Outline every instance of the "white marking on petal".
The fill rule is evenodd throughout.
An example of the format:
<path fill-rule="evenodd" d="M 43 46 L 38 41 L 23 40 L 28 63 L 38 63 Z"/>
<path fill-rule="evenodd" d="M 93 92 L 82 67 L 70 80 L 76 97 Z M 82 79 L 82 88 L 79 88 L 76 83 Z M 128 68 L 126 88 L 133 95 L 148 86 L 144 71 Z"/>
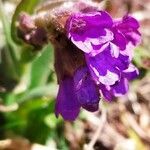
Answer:
<path fill-rule="evenodd" d="M 134 50 L 133 52 L 134 47 L 132 43 L 130 42 L 126 45 L 126 49 L 119 52 L 121 53 L 121 54 L 125 56 L 129 56 L 129 60 L 131 61 L 134 55 Z"/>
<path fill-rule="evenodd" d="M 91 43 L 94 45 L 100 45 L 105 43 L 108 42 L 112 41 L 114 39 L 114 35 L 113 32 L 107 29 L 105 29 L 106 33 L 106 35 L 102 36 L 97 37 L 99 38 L 90 38 Z"/>
<path fill-rule="evenodd" d="M 110 43 L 110 48 L 112 57 L 118 58 L 119 54 L 119 47 L 112 43 Z"/>
<path fill-rule="evenodd" d="M 95 56 L 100 53 L 104 51 L 109 45 L 109 43 L 104 44 L 99 50 L 93 50 L 90 54 L 91 56 Z"/>
<path fill-rule="evenodd" d="M 86 53 L 90 53 L 92 50 L 93 49 L 91 44 L 89 40 L 88 42 L 87 40 L 83 42 L 81 41 L 76 41 L 72 38 L 71 37 L 71 41 L 80 49 L 84 52 Z"/>
<path fill-rule="evenodd" d="M 93 45 L 99 45 L 100 43 L 100 42 L 99 38 L 88 38 L 86 39 L 90 39 L 90 40 Z"/>
<path fill-rule="evenodd" d="M 107 85 L 111 85 L 115 84 L 115 82 L 119 80 L 119 77 L 116 73 L 110 72 L 108 69 L 107 72 L 105 76 L 100 76 L 99 74 L 99 80 L 102 84 Z"/>
<path fill-rule="evenodd" d="M 100 76 L 99 73 L 96 68 L 91 65 L 90 66 L 92 69 L 96 76 Z"/>
<path fill-rule="evenodd" d="M 139 72 L 137 68 L 132 64 L 129 64 L 129 67 L 125 70 L 122 72 L 127 73 L 136 71 L 137 74 L 139 74 Z"/>
<path fill-rule="evenodd" d="M 109 37 L 109 41 L 112 41 L 114 39 L 114 35 L 113 32 L 107 29 L 105 29 L 106 33 L 106 35 L 104 36 Z"/>

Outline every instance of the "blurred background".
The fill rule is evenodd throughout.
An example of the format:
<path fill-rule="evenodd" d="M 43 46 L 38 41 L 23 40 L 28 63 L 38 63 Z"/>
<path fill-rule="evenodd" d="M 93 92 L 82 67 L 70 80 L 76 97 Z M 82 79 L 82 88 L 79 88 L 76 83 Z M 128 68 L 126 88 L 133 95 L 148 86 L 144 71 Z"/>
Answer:
<path fill-rule="evenodd" d="M 82 110 L 77 120 L 71 123 L 63 121 L 61 118 L 56 118 L 54 114 L 54 107 L 58 86 L 56 81 L 56 77 L 53 66 L 53 48 L 50 42 L 43 49 L 39 51 L 30 46 L 18 41 L 15 26 L 16 20 L 20 12 L 23 11 L 32 14 L 39 2 L 44 2 L 44 0 L 22 0 L 21 4 L 17 8 L 17 6 L 21 0 L 0 0 L 0 150 L 83 150 L 135 150 L 150 150 L 150 0 L 114 0 L 106 1 L 94 0 L 101 4 L 112 16 L 116 18 L 124 15 L 128 12 L 138 19 L 141 25 L 140 31 L 142 34 L 142 42 L 140 46 L 135 49 L 134 64 L 140 69 L 140 77 L 130 83 L 130 90 L 125 96 L 115 100 L 111 103 L 105 102 L 101 100 L 100 107 L 100 112 L 92 113 Z"/>

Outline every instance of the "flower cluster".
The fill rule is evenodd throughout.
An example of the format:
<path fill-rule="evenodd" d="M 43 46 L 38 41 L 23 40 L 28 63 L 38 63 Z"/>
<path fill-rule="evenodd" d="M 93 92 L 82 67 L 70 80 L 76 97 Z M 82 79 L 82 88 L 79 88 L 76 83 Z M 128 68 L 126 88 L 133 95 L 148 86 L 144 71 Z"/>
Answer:
<path fill-rule="evenodd" d="M 111 101 L 115 97 L 117 97 L 126 94 L 128 90 L 128 82 L 133 79 L 137 77 L 138 71 L 136 67 L 131 63 L 133 55 L 133 51 L 134 47 L 138 45 L 141 40 L 141 36 L 138 30 L 139 24 L 136 19 L 132 17 L 127 15 L 120 19 L 112 19 L 108 13 L 104 11 L 93 11 L 91 12 L 75 13 L 70 16 L 67 20 L 66 25 L 66 30 L 68 38 L 76 47 L 82 51 L 85 58 L 85 65 L 79 67 L 75 71 L 73 76 L 67 77 L 63 79 L 60 83 L 56 104 L 56 115 L 61 114 L 64 119 L 69 120 L 74 120 L 77 116 L 79 112 L 81 107 L 89 111 L 97 111 L 99 106 L 100 92 L 106 100 Z"/>

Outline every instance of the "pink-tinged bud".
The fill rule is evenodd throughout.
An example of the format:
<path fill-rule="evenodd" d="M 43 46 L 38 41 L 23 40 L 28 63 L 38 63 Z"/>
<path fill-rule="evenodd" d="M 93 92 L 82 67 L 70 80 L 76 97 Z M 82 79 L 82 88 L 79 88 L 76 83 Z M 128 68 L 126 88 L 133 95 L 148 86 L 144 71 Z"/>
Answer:
<path fill-rule="evenodd" d="M 19 21 L 19 34 L 22 39 L 27 43 L 34 46 L 34 47 L 38 48 L 42 47 L 46 42 L 47 44 L 47 34 L 45 29 L 41 27 L 37 27 L 35 24 L 34 19 L 26 13 L 22 13 L 20 16 Z"/>
<path fill-rule="evenodd" d="M 36 28 L 36 27 L 32 18 L 31 19 L 31 15 L 30 17 L 27 13 L 22 13 L 19 18 L 19 26 L 20 30 L 24 32 L 25 33 L 29 32 L 34 29 Z"/>

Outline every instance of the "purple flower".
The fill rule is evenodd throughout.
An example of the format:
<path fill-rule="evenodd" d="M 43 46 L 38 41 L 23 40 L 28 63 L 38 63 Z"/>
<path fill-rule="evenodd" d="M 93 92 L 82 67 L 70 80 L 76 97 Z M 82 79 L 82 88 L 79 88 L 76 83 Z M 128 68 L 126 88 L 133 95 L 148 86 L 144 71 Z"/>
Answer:
<path fill-rule="evenodd" d="M 68 36 L 75 45 L 84 52 L 94 56 L 105 50 L 108 46 L 113 57 L 118 57 L 119 53 L 119 50 L 124 50 L 126 47 L 126 41 L 125 36 L 114 27 L 113 21 L 109 14 L 103 11 L 98 11 L 100 12 L 92 12 L 83 14 L 82 12 L 80 15 L 80 13 L 72 15 L 68 20 L 66 26 L 68 32 Z"/>
<path fill-rule="evenodd" d="M 95 83 L 92 79 L 88 70 L 87 67 L 80 67 L 75 73 L 73 77 L 66 77 L 65 80 L 64 78 L 60 84 L 59 90 L 57 98 L 56 106 L 55 111 L 56 116 L 58 116 L 60 113 L 64 119 L 67 120 L 74 120 L 77 116 L 81 107 L 82 107 L 87 110 L 93 112 L 93 111 L 97 111 L 98 109 L 99 98 L 100 96 L 97 85 Z"/>
<path fill-rule="evenodd" d="M 132 17 L 127 15 L 121 19 L 113 20 L 109 14 L 104 11 L 95 11 L 89 12 L 85 12 L 75 13 L 71 15 L 68 19 L 66 23 L 66 30 L 68 38 L 76 48 L 82 51 L 85 58 L 85 66 L 79 66 L 74 72 L 73 76 L 65 76 L 60 83 L 56 106 L 56 115 L 61 114 L 64 119 L 69 120 L 74 120 L 77 116 L 81 107 L 89 111 L 94 111 L 98 110 L 100 91 L 107 100 L 111 101 L 115 97 L 117 97 L 126 94 L 128 90 L 128 82 L 133 79 L 137 77 L 138 71 L 136 67 L 132 65 L 131 61 L 133 56 L 132 55 L 133 48 L 139 44 L 141 40 L 141 36 L 138 30 L 139 26 L 137 20 Z"/>

